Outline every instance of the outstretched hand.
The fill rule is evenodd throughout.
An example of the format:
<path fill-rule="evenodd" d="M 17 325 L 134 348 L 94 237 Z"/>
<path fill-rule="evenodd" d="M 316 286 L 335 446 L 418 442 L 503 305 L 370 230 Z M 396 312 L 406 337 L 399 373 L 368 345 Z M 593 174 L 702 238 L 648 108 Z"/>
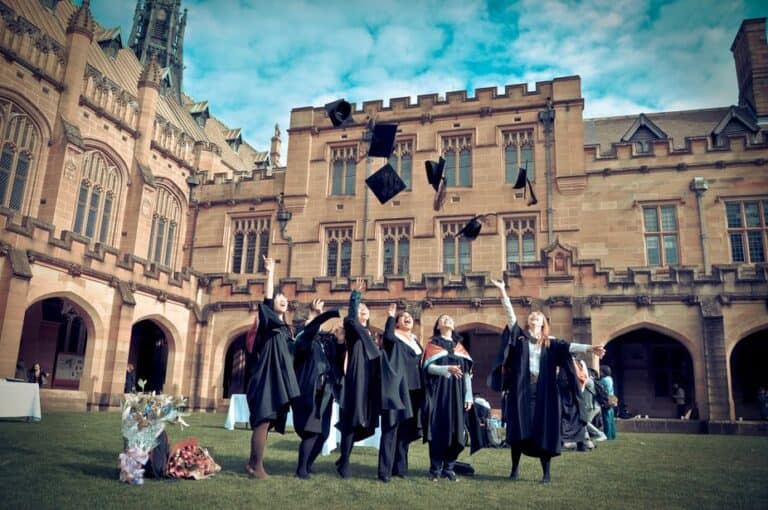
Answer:
<path fill-rule="evenodd" d="M 388 314 L 389 316 L 394 318 L 396 314 L 397 309 L 397 305 L 395 303 L 391 303 L 388 308 Z"/>
<path fill-rule="evenodd" d="M 506 285 L 504 281 L 502 280 L 498 280 L 490 279 L 490 282 L 496 287 L 497 287 L 502 294 L 506 294 L 505 285 Z"/>
<path fill-rule="evenodd" d="M 591 350 L 594 355 L 598 356 L 598 358 L 602 358 L 605 356 L 606 352 L 605 347 L 602 345 L 594 345 Z"/>
<path fill-rule="evenodd" d="M 310 310 L 317 313 L 317 314 L 321 314 L 323 312 L 324 306 L 324 301 L 318 298 L 317 298 L 312 301 L 312 302 L 310 306 Z"/>
<path fill-rule="evenodd" d="M 274 272 L 275 264 L 274 258 L 263 256 L 265 271 L 268 273 Z"/>
<path fill-rule="evenodd" d="M 355 284 L 352 290 L 356 290 L 360 292 L 364 292 L 366 288 L 366 280 L 363 278 L 357 278 Z"/>

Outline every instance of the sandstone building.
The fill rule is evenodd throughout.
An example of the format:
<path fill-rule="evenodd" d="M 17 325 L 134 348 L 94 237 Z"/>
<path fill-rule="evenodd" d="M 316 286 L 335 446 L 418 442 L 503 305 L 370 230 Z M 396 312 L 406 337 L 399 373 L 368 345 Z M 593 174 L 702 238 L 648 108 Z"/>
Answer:
<path fill-rule="evenodd" d="M 732 44 L 739 89 L 739 105 L 584 120 L 580 78 L 574 75 L 537 83 L 533 91 L 522 85 L 434 94 L 354 105 L 353 124 L 334 129 L 322 107 L 305 107 L 292 110 L 286 164 L 280 165 L 281 135 L 277 127 L 268 152 L 259 152 L 212 115 L 207 101 L 192 101 L 182 90 L 184 16 L 178 0 L 140 0 L 130 41 L 124 45 L 119 30 L 100 27 L 92 18 L 87 0 L 80 9 L 63 0 L 0 1 L 0 265 L 0 376 L 13 376 L 16 363 L 39 361 L 54 374 L 49 395 L 66 392 L 93 408 L 116 405 L 121 398 L 126 365 L 133 362 L 142 378 L 150 373 L 155 339 L 167 342 L 165 391 L 191 395 L 195 407 L 214 409 L 243 388 L 244 337 L 263 292 L 262 254 L 278 259 L 278 276 L 299 321 L 314 296 L 340 308 L 345 305 L 353 278 L 366 277 L 373 325 L 383 325 L 386 307 L 393 301 L 412 312 L 425 339 L 440 313 L 452 314 L 476 362 L 475 381 L 483 381 L 494 358 L 503 319 L 491 278 L 505 278 L 520 318 L 532 310 L 544 310 L 558 336 L 588 343 L 606 343 L 620 397 L 630 413 L 672 418 L 671 384 L 680 383 L 705 420 L 757 417 L 757 388 L 766 384 L 768 344 L 768 276 L 765 255 L 768 244 L 768 54 L 765 19 L 744 20 Z M 380 158 L 366 159 L 368 120 L 398 124 L 396 147 L 390 160 L 409 187 L 383 206 L 367 193 L 363 179 L 386 162 Z M 424 177 L 425 160 L 447 159 L 448 194 L 443 210 L 434 212 L 431 188 Z M 539 203 L 534 206 L 513 186 L 519 165 L 527 165 Z M 481 235 L 473 242 L 456 235 L 467 220 L 485 213 Z"/>

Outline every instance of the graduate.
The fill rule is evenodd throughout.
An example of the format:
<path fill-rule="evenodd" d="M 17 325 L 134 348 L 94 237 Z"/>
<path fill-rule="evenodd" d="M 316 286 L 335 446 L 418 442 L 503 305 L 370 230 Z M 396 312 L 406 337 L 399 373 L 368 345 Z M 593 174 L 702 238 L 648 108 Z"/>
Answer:
<path fill-rule="evenodd" d="M 264 302 L 258 306 L 258 316 L 247 337 L 246 346 L 252 346 L 249 357 L 250 375 L 246 392 L 249 409 L 252 432 L 250 457 L 245 469 L 249 476 L 258 479 L 269 479 L 263 463 L 268 431 L 271 427 L 280 434 L 284 434 L 287 415 L 291 400 L 299 396 L 300 392 L 293 365 L 293 357 L 291 347 L 294 341 L 291 330 L 286 323 L 285 314 L 288 308 L 288 301 L 285 294 L 273 292 L 275 263 L 273 259 L 264 257 L 267 278 Z"/>
<path fill-rule="evenodd" d="M 347 359 L 344 380 L 344 387 L 341 394 L 340 409 L 340 419 L 337 426 L 341 433 L 340 448 L 340 458 L 336 461 L 337 471 L 342 478 L 349 478 L 349 461 L 354 442 L 373 436 L 378 423 L 381 410 L 381 380 L 380 349 L 374 341 L 368 328 L 370 313 L 368 307 L 361 302 L 362 292 L 365 288 L 365 280 L 358 279 L 350 296 L 349 311 L 343 322 L 347 351 Z"/>
<path fill-rule="evenodd" d="M 506 425 L 506 438 L 511 447 L 512 465 L 510 480 L 518 480 L 520 459 L 522 454 L 540 459 L 543 473 L 541 483 L 549 483 L 551 458 L 561 453 L 561 407 L 556 378 L 556 369 L 572 371 L 573 367 L 571 353 L 593 353 L 601 358 L 605 353 L 603 346 L 572 343 L 549 336 L 549 327 L 543 313 L 536 311 L 530 313 L 526 323 L 522 328 L 518 323 L 503 281 L 490 280 L 499 290 L 507 319 L 507 325 L 502 335 L 503 361 L 501 365 L 502 389 L 507 392 L 503 408 Z"/>
<path fill-rule="evenodd" d="M 393 303 L 389 305 L 388 314 L 383 336 L 383 347 L 386 358 L 393 373 L 404 376 L 406 391 L 406 408 L 400 411 L 382 411 L 381 426 L 382 430 L 379 451 L 378 478 L 383 482 L 389 482 L 392 476 L 407 478 L 408 472 L 408 453 L 410 443 L 421 437 L 421 413 L 424 400 L 424 385 L 421 364 L 423 350 L 412 330 L 414 323 L 413 317 L 406 311 L 397 312 L 397 305 Z"/>
<path fill-rule="evenodd" d="M 312 467 L 330 433 L 333 400 L 338 396 L 343 379 L 343 368 L 346 352 L 343 327 L 340 322 L 330 331 L 320 331 L 329 320 L 341 316 L 337 310 L 323 312 L 324 304 L 322 300 L 316 299 L 311 303 L 309 316 L 305 326 L 296 338 L 294 364 L 300 390 L 300 394 L 292 403 L 294 428 L 301 439 L 299 450 L 296 477 L 309 480 Z"/>
<path fill-rule="evenodd" d="M 426 399 L 424 415 L 425 434 L 423 439 L 428 442 L 430 460 L 429 477 L 430 481 L 437 481 L 441 476 L 455 482 L 457 477 L 454 469 L 458 456 L 465 446 L 465 411 L 471 409 L 473 401 L 471 378 L 472 358 L 460 342 L 460 338 L 454 331 L 454 321 L 449 315 L 441 315 L 436 321 L 430 343 L 425 346 L 423 369 L 426 385 Z"/>

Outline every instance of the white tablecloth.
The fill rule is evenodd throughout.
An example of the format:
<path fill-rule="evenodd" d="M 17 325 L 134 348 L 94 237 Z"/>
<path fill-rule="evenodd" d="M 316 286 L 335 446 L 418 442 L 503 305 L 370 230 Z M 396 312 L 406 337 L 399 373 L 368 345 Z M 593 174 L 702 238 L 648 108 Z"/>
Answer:
<path fill-rule="evenodd" d="M 229 430 L 234 430 L 236 423 L 248 423 L 249 419 L 249 410 L 245 394 L 233 394 L 230 398 L 230 403 L 224 427 Z M 340 433 L 334 425 L 338 422 L 339 410 L 338 404 L 334 401 L 332 409 L 331 426 L 332 428 L 331 433 L 323 446 L 322 455 L 328 455 L 336 448 L 340 438 Z M 355 443 L 356 446 L 371 447 L 378 449 L 380 440 L 380 427 L 377 427 L 373 436 Z M 293 427 L 292 414 L 289 411 L 286 426 Z"/>
<path fill-rule="evenodd" d="M 41 420 L 41 414 L 39 390 L 38 385 L 33 383 L 13 382 L 9 382 L 5 380 L 0 380 L 0 417 L 5 418 L 31 418 L 37 421 Z"/>

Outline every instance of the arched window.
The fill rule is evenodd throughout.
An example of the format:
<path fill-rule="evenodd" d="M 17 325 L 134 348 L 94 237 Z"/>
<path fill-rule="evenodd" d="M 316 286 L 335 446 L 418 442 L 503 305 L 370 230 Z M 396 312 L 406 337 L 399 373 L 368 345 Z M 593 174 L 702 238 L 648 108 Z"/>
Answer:
<path fill-rule="evenodd" d="M 269 217 L 257 217 L 255 218 L 240 218 L 233 220 L 233 243 L 231 273 L 264 273 L 264 259 L 268 254 L 270 222 Z"/>
<path fill-rule="evenodd" d="M 5 207 L 17 211 L 21 211 L 27 191 L 27 184 L 34 159 L 41 137 L 39 131 L 29 116 L 11 102 L 0 100 L 0 164 L 0 207 Z"/>
<path fill-rule="evenodd" d="M 81 179 L 73 225 L 73 231 L 84 236 L 110 245 L 113 241 L 115 212 L 122 180 L 118 168 L 110 162 L 103 153 L 96 151 L 91 151 L 84 154 L 81 172 Z"/>
<path fill-rule="evenodd" d="M 168 189 L 162 186 L 158 186 L 152 221 L 148 257 L 152 261 L 172 268 L 177 250 L 179 225 L 181 214 L 181 205 L 177 197 Z"/>

